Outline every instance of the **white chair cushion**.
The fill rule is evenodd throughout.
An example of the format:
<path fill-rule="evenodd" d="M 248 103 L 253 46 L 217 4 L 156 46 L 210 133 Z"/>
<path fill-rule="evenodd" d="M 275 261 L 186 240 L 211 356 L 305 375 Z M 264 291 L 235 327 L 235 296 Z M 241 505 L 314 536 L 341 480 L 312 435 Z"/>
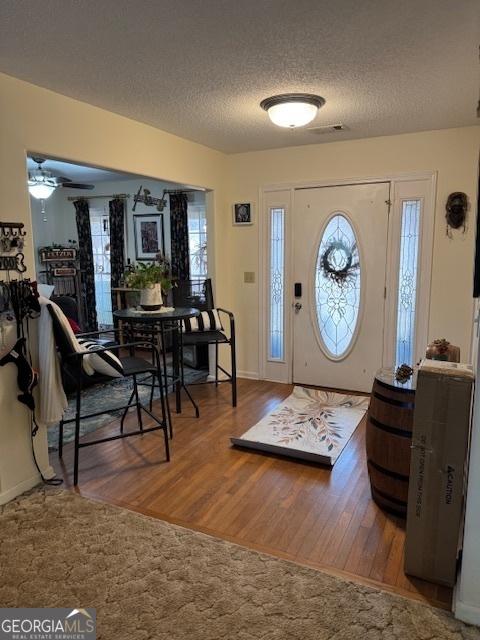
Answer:
<path fill-rule="evenodd" d="M 81 347 L 89 351 L 89 355 L 84 357 L 88 359 L 89 363 L 97 373 L 114 378 L 123 377 L 124 373 L 123 365 L 117 356 L 109 350 L 97 351 L 103 347 L 93 340 L 90 340 L 86 338 L 78 338 L 78 341 Z"/>
<path fill-rule="evenodd" d="M 201 312 L 199 316 L 188 318 L 183 321 L 183 331 L 187 333 L 191 332 L 214 331 L 223 331 L 222 323 L 218 311 L 215 309 Z"/>

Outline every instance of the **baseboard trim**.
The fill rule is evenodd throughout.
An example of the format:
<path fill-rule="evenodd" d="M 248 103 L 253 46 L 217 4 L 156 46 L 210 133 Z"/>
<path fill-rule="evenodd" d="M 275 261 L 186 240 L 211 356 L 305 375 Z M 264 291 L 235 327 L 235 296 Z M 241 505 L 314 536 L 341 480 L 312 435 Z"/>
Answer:
<path fill-rule="evenodd" d="M 0 505 L 5 504 L 25 492 L 31 489 L 40 483 L 42 479 L 39 473 L 35 473 L 34 475 L 26 479 L 3 492 L 0 492 Z M 42 470 L 43 478 L 50 479 L 55 476 L 55 472 L 52 466 L 49 466 Z"/>
<path fill-rule="evenodd" d="M 468 604 L 460 600 L 455 598 L 454 603 L 454 614 L 456 618 L 466 623 L 474 625 L 480 625 L 480 608 L 474 605 Z"/>
<path fill-rule="evenodd" d="M 247 379 L 259 380 L 259 374 L 258 372 L 246 371 L 237 371 L 237 377 Z"/>
<path fill-rule="evenodd" d="M 0 493 L 0 506 L 12 500 L 23 493 L 31 489 L 42 481 L 39 473 L 27 479 L 5 491 Z"/>
<path fill-rule="evenodd" d="M 256 380 L 260 379 L 258 372 L 241 371 L 237 371 L 237 378 L 250 379 Z M 219 376 L 219 382 L 229 380 L 221 373 Z M 211 382 L 215 380 L 215 376 L 210 374 L 209 374 L 207 378 L 208 381 Z"/>

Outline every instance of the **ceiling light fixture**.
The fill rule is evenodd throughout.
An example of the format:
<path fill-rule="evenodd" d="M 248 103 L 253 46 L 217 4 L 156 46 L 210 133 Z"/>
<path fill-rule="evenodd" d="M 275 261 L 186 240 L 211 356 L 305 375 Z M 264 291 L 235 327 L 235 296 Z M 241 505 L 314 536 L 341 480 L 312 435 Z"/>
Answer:
<path fill-rule="evenodd" d="M 267 112 L 272 122 L 278 126 L 289 128 L 295 128 L 304 126 L 311 122 L 316 116 L 319 110 L 325 103 L 325 99 L 313 94 L 292 93 L 273 96 L 265 99 L 260 104 L 261 108 Z"/>
<path fill-rule="evenodd" d="M 29 172 L 28 186 L 29 192 L 35 199 L 48 199 L 55 190 L 57 186 L 51 172 L 41 169 L 37 169 Z"/>

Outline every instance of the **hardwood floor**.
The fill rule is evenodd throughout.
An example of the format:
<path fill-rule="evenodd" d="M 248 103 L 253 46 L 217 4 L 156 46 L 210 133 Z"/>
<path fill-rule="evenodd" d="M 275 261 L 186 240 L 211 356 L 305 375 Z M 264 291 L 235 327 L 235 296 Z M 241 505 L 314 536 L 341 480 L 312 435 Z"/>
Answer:
<path fill-rule="evenodd" d="M 230 447 L 229 436 L 241 434 L 291 393 L 292 386 L 266 382 L 239 380 L 239 406 L 235 411 L 230 405 L 229 385 L 216 390 L 212 384 L 192 388 L 202 415 L 196 420 L 188 403 L 184 403 L 184 413 L 174 417 L 174 438 L 171 444 L 171 463 L 164 462 L 163 438 L 159 432 L 80 450 L 80 476 L 79 493 L 210 534 L 246 546 L 411 597 L 425 600 L 437 606 L 449 608 L 451 599 L 450 589 L 405 576 L 403 572 L 404 522 L 379 510 L 371 499 L 365 457 L 365 423 L 359 426 L 333 469 Z M 72 481 L 72 447 L 65 445 L 63 463 L 55 462 L 56 452 L 52 456 L 58 474 L 63 476 L 68 487 Z M 96 437 L 117 431 L 119 424 L 113 423 L 96 432 Z"/>

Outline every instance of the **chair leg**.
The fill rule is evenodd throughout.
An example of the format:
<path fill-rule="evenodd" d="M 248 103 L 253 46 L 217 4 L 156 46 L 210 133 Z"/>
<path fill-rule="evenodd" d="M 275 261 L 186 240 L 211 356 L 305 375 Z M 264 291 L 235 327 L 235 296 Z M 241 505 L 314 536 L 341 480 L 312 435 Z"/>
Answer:
<path fill-rule="evenodd" d="M 231 374 L 232 396 L 232 406 L 235 407 L 237 406 L 237 383 L 236 360 L 236 355 L 235 340 L 233 337 L 230 342 L 231 356 Z"/>
<path fill-rule="evenodd" d="M 127 407 L 125 408 L 120 421 L 120 433 L 123 434 L 124 430 L 124 421 L 129 409 L 135 394 L 134 390 L 133 389 L 129 399 Z"/>
<path fill-rule="evenodd" d="M 59 424 L 59 428 L 58 449 L 58 454 L 59 458 L 63 458 L 63 445 L 64 425 L 63 420 L 61 420 Z"/>
<path fill-rule="evenodd" d="M 133 375 L 134 392 L 136 401 L 137 414 L 137 418 L 140 431 L 143 431 L 143 423 L 142 419 L 141 406 L 139 398 L 138 389 L 138 385 L 136 375 Z"/>
<path fill-rule="evenodd" d="M 164 434 L 164 438 L 166 457 L 166 461 L 169 462 L 170 460 L 169 440 L 167 425 L 163 430 Z"/>
<path fill-rule="evenodd" d="M 170 428 L 170 437 L 173 437 L 172 425 L 171 418 L 168 406 L 168 382 L 166 385 L 165 394 L 164 392 L 161 368 L 159 355 L 157 353 L 157 360 L 156 362 L 157 372 L 156 376 L 158 380 L 160 399 L 162 414 L 162 423 L 164 426 L 163 430 L 166 456 L 166 460 L 170 461 L 169 437 L 168 430 Z M 166 366 L 165 359 L 165 355 L 163 350 L 163 361 L 165 368 Z M 162 334 L 162 351 L 163 349 L 163 336 Z M 167 420 L 167 414 L 168 416 L 168 423 Z M 165 369 L 166 374 L 166 368 Z"/>
<path fill-rule="evenodd" d="M 215 386 L 218 387 L 218 363 L 219 347 L 218 342 L 215 342 Z"/>
<path fill-rule="evenodd" d="M 151 379 L 151 389 L 150 393 L 149 408 L 151 412 L 153 409 L 154 392 L 155 388 L 155 378 L 156 378 L 155 374 L 152 374 Z"/>
<path fill-rule="evenodd" d="M 167 364 L 166 356 L 165 337 L 164 326 L 162 322 L 160 325 L 161 349 L 161 353 L 163 368 L 164 375 L 165 395 L 165 403 L 168 426 L 169 428 L 170 438 L 173 438 L 173 426 L 170 407 L 169 394 L 169 382 Z M 160 387 L 163 384 L 161 374 L 160 367 L 158 367 L 158 371 L 159 383 Z M 161 388 L 160 392 L 163 396 L 163 391 Z M 172 392 L 174 389 L 172 387 Z"/>
<path fill-rule="evenodd" d="M 77 376 L 76 405 L 75 426 L 74 451 L 74 486 L 77 486 L 78 482 L 79 451 L 80 426 L 81 410 L 81 386 L 82 364 L 79 357 L 79 364 L 80 362 L 79 370 Z"/>

